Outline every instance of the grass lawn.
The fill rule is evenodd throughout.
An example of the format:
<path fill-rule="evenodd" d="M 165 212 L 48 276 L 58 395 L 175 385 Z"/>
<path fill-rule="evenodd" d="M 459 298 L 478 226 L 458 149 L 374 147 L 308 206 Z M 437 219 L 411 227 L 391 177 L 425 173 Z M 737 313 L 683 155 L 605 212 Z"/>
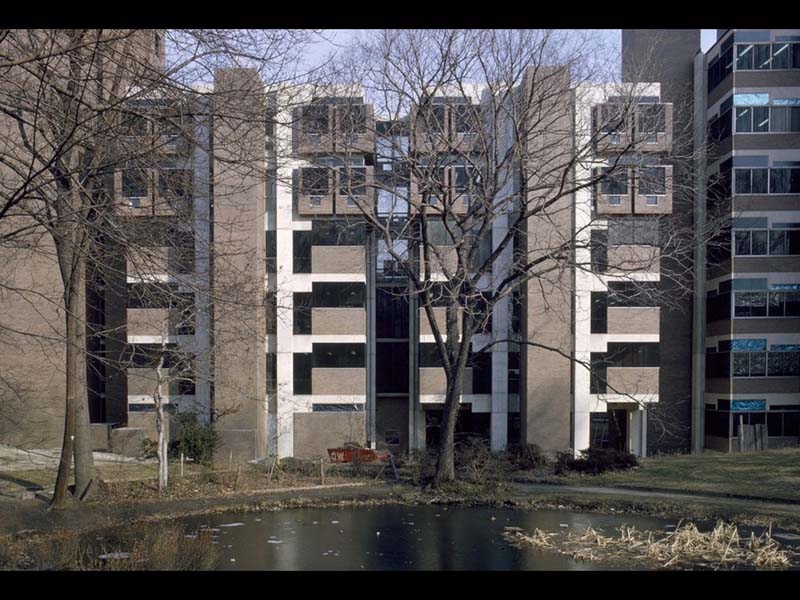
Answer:
<path fill-rule="evenodd" d="M 779 499 L 800 500 L 800 449 L 792 448 L 746 453 L 729 454 L 707 451 L 701 455 L 675 455 L 641 459 L 641 466 L 635 470 L 611 472 L 595 476 L 581 476 L 581 483 L 593 485 L 646 487 L 680 491 L 718 493 Z"/>

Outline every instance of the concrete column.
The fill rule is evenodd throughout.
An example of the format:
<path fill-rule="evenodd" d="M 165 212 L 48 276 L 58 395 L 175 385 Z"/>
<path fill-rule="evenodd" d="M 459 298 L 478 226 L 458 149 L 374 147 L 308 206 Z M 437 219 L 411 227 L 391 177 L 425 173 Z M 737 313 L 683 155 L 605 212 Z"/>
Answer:
<path fill-rule="evenodd" d="M 574 443 L 573 455 L 577 457 L 580 450 L 584 450 L 588 448 L 590 444 L 590 414 L 588 410 L 574 411 L 574 423 L 573 427 Z"/>
<path fill-rule="evenodd" d="M 691 429 L 692 453 L 701 453 L 704 445 L 705 325 L 706 293 L 706 249 L 704 244 L 696 244 L 694 251 L 693 337 L 692 346 L 692 406 Z M 694 226 L 696 231 L 701 231 L 705 224 L 706 202 L 706 154 L 705 150 L 706 136 L 706 105 L 707 101 L 705 53 L 699 51 L 694 60 L 694 135 L 695 167 Z"/>
<path fill-rule="evenodd" d="M 633 454 L 637 456 L 641 456 L 642 448 L 641 449 L 642 435 L 641 430 L 642 426 L 641 411 L 635 410 L 627 410 L 628 426 L 628 440 L 630 451 Z"/>

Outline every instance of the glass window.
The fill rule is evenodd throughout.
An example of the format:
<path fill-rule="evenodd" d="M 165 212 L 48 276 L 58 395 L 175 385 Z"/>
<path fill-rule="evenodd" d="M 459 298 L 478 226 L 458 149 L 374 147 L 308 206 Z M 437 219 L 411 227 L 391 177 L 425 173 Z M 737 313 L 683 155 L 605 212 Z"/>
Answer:
<path fill-rule="evenodd" d="M 790 45 L 787 43 L 780 43 L 778 44 L 772 44 L 772 69 L 788 69 L 790 66 Z"/>
<path fill-rule="evenodd" d="M 312 239 L 311 231 L 293 231 L 293 273 L 311 273 L 311 243 Z"/>
<path fill-rule="evenodd" d="M 666 169 L 663 167 L 644 167 L 639 169 L 639 193 L 645 195 L 662 195 L 666 193 Z"/>
<path fill-rule="evenodd" d="M 766 376 L 766 353 L 762 352 L 749 353 L 750 359 L 750 371 L 749 375 L 752 377 L 757 376 Z"/>
<path fill-rule="evenodd" d="M 294 394 L 312 394 L 311 384 L 312 353 L 293 353 L 293 368 Z"/>
<path fill-rule="evenodd" d="M 784 292 L 785 304 L 785 316 L 800 316 L 800 292 Z"/>
<path fill-rule="evenodd" d="M 771 107 L 771 132 L 788 132 L 790 125 L 789 121 L 790 119 L 790 107 Z"/>
<path fill-rule="evenodd" d="M 349 135 L 366 132 L 367 126 L 367 113 L 366 106 L 362 104 L 357 104 L 350 103 L 337 106 L 337 116 L 339 129 L 345 135 Z"/>
<path fill-rule="evenodd" d="M 122 173 L 121 181 L 122 191 L 122 196 L 127 197 L 145 197 L 148 195 L 147 174 L 146 170 L 140 167 L 128 167 Z"/>
<path fill-rule="evenodd" d="M 751 238 L 752 242 L 751 253 L 753 255 L 768 255 L 768 231 L 764 230 L 759 230 L 757 231 L 751 231 Z"/>
<path fill-rule="evenodd" d="M 453 112 L 453 121 L 456 133 L 473 133 L 477 132 L 477 116 L 476 112 L 479 107 L 464 103 L 453 104 L 451 108 Z"/>
<path fill-rule="evenodd" d="M 752 177 L 752 194 L 768 194 L 768 169 L 765 168 L 751 169 Z"/>
<path fill-rule="evenodd" d="M 753 132 L 769 132 L 769 107 L 760 106 L 762 107 L 752 107 L 753 115 Z"/>
<path fill-rule="evenodd" d="M 317 134 L 327 133 L 329 130 L 329 105 L 316 104 L 304 107 L 302 111 L 302 128 L 304 133 Z"/>
<path fill-rule="evenodd" d="M 733 376 L 738 377 L 744 377 L 749 376 L 749 353 L 733 353 Z"/>
<path fill-rule="evenodd" d="M 312 245 L 317 246 L 363 246 L 366 241 L 366 229 L 364 223 L 356 223 L 337 220 L 314 220 L 312 224 Z"/>
<path fill-rule="evenodd" d="M 770 69 L 771 63 L 770 48 L 770 44 L 754 44 L 754 68 L 758 70 L 766 70 Z"/>
<path fill-rule="evenodd" d="M 734 191 L 738 194 L 748 194 L 752 192 L 751 173 L 751 169 L 734 169 Z"/>
<path fill-rule="evenodd" d="M 743 44 L 736 45 L 736 70 L 751 70 L 753 67 L 753 57 L 754 53 L 752 44 L 743 45 Z"/>
<path fill-rule="evenodd" d="M 734 317 L 743 317 L 766 316 L 766 306 L 767 296 L 766 292 L 738 292 L 734 294 Z"/>
<path fill-rule="evenodd" d="M 312 347 L 313 363 L 313 368 L 363 368 L 365 364 L 364 344 L 352 343 L 314 343 Z"/>
<path fill-rule="evenodd" d="M 301 186 L 301 193 L 305 195 L 318 196 L 324 196 L 329 194 L 329 177 L 327 168 L 315 167 L 313 168 L 306 168 L 302 169 Z"/>
<path fill-rule="evenodd" d="M 628 190 L 628 175 L 626 170 L 622 170 L 616 169 L 612 171 L 609 169 L 603 169 L 604 176 L 601 182 L 601 190 L 604 195 L 616 195 L 627 194 Z"/>
<path fill-rule="evenodd" d="M 769 255 L 788 255 L 787 232 L 771 230 L 769 233 Z"/>
<path fill-rule="evenodd" d="M 607 319 L 608 297 L 607 293 L 603 292 L 591 292 L 591 314 L 590 333 L 607 333 Z"/>
<path fill-rule="evenodd" d="M 339 193 L 345 197 L 354 196 L 363 196 L 367 194 L 366 175 L 366 167 L 348 167 L 340 169 L 339 174 Z"/>
<path fill-rule="evenodd" d="M 663 104 L 644 104 L 639 106 L 639 128 L 641 133 L 661 133 L 666 131 L 666 125 L 665 108 Z"/>
<path fill-rule="evenodd" d="M 771 169 L 770 174 L 769 191 L 771 194 L 788 193 L 789 183 L 789 169 Z"/>
<path fill-rule="evenodd" d="M 796 69 L 800 69 L 800 43 L 793 43 L 792 46 L 792 67 Z"/>
<path fill-rule="evenodd" d="M 313 306 L 330 308 L 341 307 L 356 308 L 365 306 L 366 289 L 365 284 L 356 282 L 312 282 Z"/>
<path fill-rule="evenodd" d="M 751 232 L 747 231 L 734 231 L 734 242 L 735 256 L 751 255 Z"/>
<path fill-rule="evenodd" d="M 784 293 L 780 292 L 770 292 L 768 295 L 768 316 L 773 317 L 783 317 L 785 310 L 785 300 Z"/>
<path fill-rule="evenodd" d="M 293 295 L 293 334 L 308 335 L 312 332 L 311 312 L 312 304 L 312 294 L 307 292 L 295 292 Z"/>
<path fill-rule="evenodd" d="M 737 107 L 735 110 L 735 129 L 737 133 L 748 132 L 752 132 L 752 107 Z"/>

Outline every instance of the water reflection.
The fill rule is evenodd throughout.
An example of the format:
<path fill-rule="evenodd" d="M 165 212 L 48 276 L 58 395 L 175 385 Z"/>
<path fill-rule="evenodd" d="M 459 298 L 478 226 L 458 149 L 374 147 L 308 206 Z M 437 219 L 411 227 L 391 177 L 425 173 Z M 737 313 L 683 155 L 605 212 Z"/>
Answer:
<path fill-rule="evenodd" d="M 295 509 L 248 515 L 217 515 L 191 518 L 183 521 L 194 529 L 203 525 L 217 528 L 222 552 L 219 568 L 225 570 L 587 570 L 628 568 L 632 565 L 613 565 L 582 562 L 558 555 L 511 547 L 501 537 L 505 526 L 516 526 L 531 532 L 536 527 L 548 531 L 568 530 L 581 532 L 589 525 L 609 531 L 624 523 L 647 529 L 663 529 L 671 523 L 663 519 L 633 516 L 600 515 L 551 511 L 529 511 L 476 507 L 410 506 L 382 506 L 369 508 L 313 509 Z M 231 523 L 243 523 L 243 526 L 223 527 Z"/>

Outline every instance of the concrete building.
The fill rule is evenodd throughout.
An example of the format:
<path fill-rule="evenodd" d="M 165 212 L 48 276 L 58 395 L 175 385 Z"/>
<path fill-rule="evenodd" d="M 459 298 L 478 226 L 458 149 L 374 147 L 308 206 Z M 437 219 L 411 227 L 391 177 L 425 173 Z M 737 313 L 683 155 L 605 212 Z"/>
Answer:
<path fill-rule="evenodd" d="M 704 172 L 696 204 L 701 218 L 708 220 L 724 216 L 728 225 L 708 249 L 707 269 L 699 274 L 696 301 L 704 303 L 705 320 L 695 326 L 696 348 L 705 352 L 704 371 L 696 377 L 704 386 L 696 391 L 693 425 L 695 436 L 694 446 L 729 451 L 747 449 L 795 444 L 800 440 L 800 300 L 800 62 L 800 30 L 735 30 L 719 30 L 717 41 L 705 55 L 698 55 L 695 62 L 695 84 L 698 142 L 704 137 L 706 124 L 709 146 L 707 155 L 699 159 Z"/>
<path fill-rule="evenodd" d="M 700 30 L 623 30 L 621 82 L 571 87 L 557 65 L 545 70 L 556 91 L 548 96 L 546 125 L 533 125 L 497 201 L 503 208 L 480 243 L 486 257 L 511 230 L 522 200 L 535 203 L 540 190 L 555 187 L 531 157 L 550 152 L 579 157 L 568 176 L 579 184 L 610 168 L 609 177 L 563 197 L 543 216 L 529 217 L 477 288 L 489 298 L 513 269 L 515 247 L 531 258 L 549 250 L 553 239 L 573 239 L 569 266 L 525 283 L 498 302 L 473 341 L 463 383 L 458 431 L 482 435 L 496 451 L 527 441 L 549 452 L 611 446 L 643 455 L 673 450 L 739 450 L 739 425 L 765 425 L 769 446 L 800 442 L 800 262 L 800 43 L 799 30 L 725 30 L 708 53 L 700 52 Z M 109 269 L 91 290 L 89 326 L 104 332 L 90 349 L 90 411 L 98 447 L 135 454 L 143 437 L 153 436 L 153 393 L 158 380 L 152 358 L 166 347 L 191 358 L 175 370 L 164 397 L 169 405 L 215 419 L 223 440 L 222 456 L 248 461 L 270 455 L 311 458 L 350 441 L 404 454 L 436 444 L 446 386 L 430 323 L 397 256 L 423 270 L 425 266 L 411 232 L 420 218 L 421 184 L 404 169 L 404 156 L 438 156 L 440 193 L 458 211 L 468 209 L 469 169 L 464 157 L 475 151 L 476 123 L 466 117 L 487 103 L 486 88 L 434 95 L 426 107 L 412 106 L 405 115 L 378 115 L 361 86 L 299 87 L 269 94 L 250 69 L 223 69 L 216 73 L 211 103 L 201 94 L 187 97 L 191 145 L 175 138 L 171 153 L 147 169 L 123 168 L 113 176 L 122 220 L 149 232 L 139 260 L 135 249 L 108 253 Z M 0 410 L 0 443 L 57 446 L 63 421 L 63 373 L 57 374 L 62 347 L 17 337 L 0 347 L 0 370 L 27 384 L 1 393 L 4 405 L 25 398 L 12 412 Z M 31 268 L 4 274 L 43 293 L 34 304 L 20 298 L 4 300 L 5 317 L 37 327 L 36 313 L 58 323 L 57 265 L 44 254 L 28 255 L 18 249 L 14 260 Z M 430 262 L 433 283 L 453 266 L 452 241 L 432 227 L 438 257 Z M 707 249 L 692 242 L 707 223 L 732 223 Z M 365 209 L 395 237 L 391 243 L 362 217 Z M 536 92 L 532 71 L 511 97 Z M 173 176 L 183 182 L 177 196 L 159 182 Z M 176 109 L 154 99 L 147 108 L 155 114 Z M 443 329 L 446 310 L 434 303 L 435 322 Z M 501 150 L 519 142 L 501 134 L 495 141 Z M 169 293 L 162 305 L 154 301 L 160 286 Z"/>

